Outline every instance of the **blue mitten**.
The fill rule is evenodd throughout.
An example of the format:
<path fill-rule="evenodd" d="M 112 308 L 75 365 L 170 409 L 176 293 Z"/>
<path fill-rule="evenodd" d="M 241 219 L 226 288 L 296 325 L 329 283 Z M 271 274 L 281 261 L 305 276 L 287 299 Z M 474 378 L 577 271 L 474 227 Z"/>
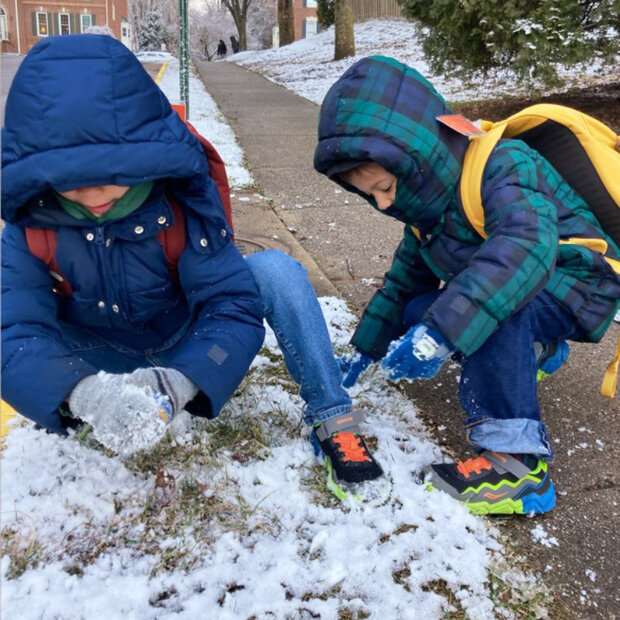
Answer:
<path fill-rule="evenodd" d="M 441 333 L 423 324 L 418 324 L 408 330 L 406 334 L 398 340 L 391 344 L 387 354 L 382 361 L 382 366 L 392 380 L 396 381 L 402 379 L 431 378 L 435 376 L 449 355 L 454 351 L 454 347 L 445 338 Z"/>
<path fill-rule="evenodd" d="M 343 375 L 343 387 L 350 388 L 355 384 L 362 373 L 369 365 L 376 361 L 375 359 L 363 352 L 358 350 L 354 355 L 348 357 L 338 358 L 338 362 Z"/>

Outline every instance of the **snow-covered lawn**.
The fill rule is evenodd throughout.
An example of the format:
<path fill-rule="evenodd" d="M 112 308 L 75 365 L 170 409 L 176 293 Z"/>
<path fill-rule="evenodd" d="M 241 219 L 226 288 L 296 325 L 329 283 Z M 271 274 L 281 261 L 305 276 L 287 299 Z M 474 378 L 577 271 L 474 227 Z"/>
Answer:
<path fill-rule="evenodd" d="M 323 486 L 323 469 L 317 465 L 300 416 L 302 403 L 285 371 L 273 334 L 269 334 L 265 347 L 242 386 L 218 420 L 209 422 L 181 415 L 159 448 L 124 462 L 72 439 L 45 434 L 28 425 L 11 430 L 2 457 L 2 616 L 4 620 L 99 618 L 312 618 L 363 617 L 440 619 L 450 610 L 464 610 L 471 619 L 496 617 L 489 582 L 514 583 L 525 598 L 542 598 L 537 583 L 507 567 L 493 528 L 441 493 L 428 491 L 414 479 L 417 471 L 442 455 L 429 439 L 413 405 L 376 372 L 370 373 L 352 392 L 358 405 L 372 416 L 365 429 L 377 442 L 376 455 L 394 481 L 391 497 L 379 507 L 339 503 Z M 321 301 L 336 348 L 345 347 L 353 319 L 342 300 L 324 297 Z M 512 591 L 506 586 L 509 610 Z"/>
<path fill-rule="evenodd" d="M 260 73 L 277 83 L 320 105 L 330 85 L 353 63 L 363 57 L 378 54 L 392 57 L 415 68 L 423 74 L 448 101 L 467 101 L 511 95 L 522 94 L 531 90 L 531 86 L 519 83 L 508 70 L 498 71 L 487 77 L 475 76 L 469 81 L 437 75 L 430 71 L 412 23 L 404 20 L 372 20 L 355 25 L 356 57 L 333 61 L 334 47 L 334 29 L 277 49 L 245 52 L 231 56 L 227 59 Z M 566 79 L 566 87 L 580 85 L 586 86 L 601 81 L 617 79 L 618 66 L 594 62 L 567 70 L 559 67 L 559 75 Z"/>
<path fill-rule="evenodd" d="M 422 467 L 442 457 L 411 403 L 376 371 L 369 371 L 351 392 L 357 405 L 370 415 L 365 430 L 376 447 L 376 455 L 393 481 L 391 496 L 379 506 L 340 503 L 324 488 L 324 470 L 316 463 L 302 419 L 302 401 L 287 374 L 272 332 L 237 393 L 217 420 L 209 422 L 183 415 L 176 418 L 168 436 L 152 451 L 124 461 L 92 445 L 90 440 L 49 435 L 20 420 L 8 435 L 1 459 L 2 583 L 0 605 L 3 620 L 74 619 L 214 618 L 218 619 L 355 618 L 439 619 L 451 613 L 472 618 L 519 617 L 520 605 L 535 617 L 544 617 L 545 592 L 535 580 L 506 561 L 498 533 L 487 520 L 474 517 L 444 494 L 426 491 L 416 478 Z M 198 79 L 191 77 L 192 122 L 212 141 L 224 159 L 235 187 L 252 183 L 233 133 Z M 341 299 L 323 298 L 321 302 L 337 352 L 344 352 L 355 319 Z M 173 58 L 161 86 L 171 100 L 178 99 L 178 66 Z"/>

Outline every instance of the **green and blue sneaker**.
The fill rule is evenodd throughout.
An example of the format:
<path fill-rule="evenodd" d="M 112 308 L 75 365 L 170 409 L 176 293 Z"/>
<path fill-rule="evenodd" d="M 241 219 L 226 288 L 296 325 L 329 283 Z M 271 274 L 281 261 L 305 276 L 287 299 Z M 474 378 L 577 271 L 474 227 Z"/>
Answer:
<path fill-rule="evenodd" d="M 327 484 L 330 490 L 341 500 L 351 497 L 359 499 L 355 492 L 360 483 L 377 479 L 383 475 L 383 470 L 373 456 L 362 435 L 359 426 L 363 419 L 363 414 L 356 410 L 347 413 L 315 425 L 311 432 L 310 439 L 316 455 L 323 463 L 327 471 Z"/>
<path fill-rule="evenodd" d="M 526 455 L 520 459 L 505 453 L 485 451 L 480 456 L 454 464 L 432 464 L 425 472 L 424 478 L 429 490 L 442 490 L 465 504 L 472 514 L 493 515 L 520 514 L 541 514 L 552 510 L 555 505 L 555 491 L 549 475 L 547 462 Z"/>
<path fill-rule="evenodd" d="M 535 348 L 538 367 L 537 376 L 538 383 L 547 376 L 555 372 L 565 364 L 570 352 L 570 348 L 568 343 L 563 341 L 553 343 L 543 344 L 536 342 Z"/>

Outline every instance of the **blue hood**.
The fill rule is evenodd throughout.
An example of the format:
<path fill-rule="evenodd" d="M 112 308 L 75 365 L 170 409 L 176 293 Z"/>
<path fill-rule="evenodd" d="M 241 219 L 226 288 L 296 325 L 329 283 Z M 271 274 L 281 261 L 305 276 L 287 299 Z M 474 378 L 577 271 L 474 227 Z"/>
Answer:
<path fill-rule="evenodd" d="M 2 217 L 10 222 L 16 221 L 18 209 L 37 196 L 53 188 L 62 191 L 80 187 L 106 185 L 130 186 L 161 178 L 187 179 L 208 174 L 208 167 L 202 147 L 173 109 L 164 95 L 131 51 L 118 41 L 108 36 L 90 34 L 51 37 L 35 45 L 22 63 L 13 81 L 6 104 L 5 125 L 2 130 Z"/>

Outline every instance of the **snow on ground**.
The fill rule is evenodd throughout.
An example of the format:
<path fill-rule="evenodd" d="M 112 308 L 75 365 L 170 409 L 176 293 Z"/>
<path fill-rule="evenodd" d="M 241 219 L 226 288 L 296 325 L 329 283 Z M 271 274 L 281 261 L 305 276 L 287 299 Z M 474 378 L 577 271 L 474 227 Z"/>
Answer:
<path fill-rule="evenodd" d="M 175 421 L 163 453 L 154 460 L 177 480 L 171 491 L 158 484 L 154 472 L 87 447 L 74 438 L 65 439 L 37 431 L 31 424 L 11 430 L 2 457 L 2 525 L 6 548 L 14 549 L 1 560 L 3 620 L 46 618 L 231 618 L 337 618 L 340 610 L 392 618 L 440 618 L 456 604 L 476 620 L 495 617 L 486 573 L 502 552 L 491 528 L 444 494 L 426 491 L 414 475 L 441 455 L 438 448 L 430 442 L 412 404 L 389 384 L 379 371 L 368 371 L 352 393 L 357 405 L 373 416 L 365 431 L 377 439 L 376 455 L 394 481 L 390 498 L 378 507 L 336 501 L 322 486 L 323 470 L 317 465 L 301 419 L 301 401 L 282 371 L 282 360 L 271 332 L 248 378 L 217 421 L 207 422 L 187 416 Z M 324 297 L 321 302 L 335 346 L 340 350 L 348 339 L 354 318 L 342 300 Z M 215 449 L 210 444 L 223 427 L 252 428 L 260 448 L 244 453 L 252 438 Z M 205 515 L 197 515 L 185 495 L 192 488 Z M 20 575 L 19 557 L 32 561 Z M 168 525 L 176 513 L 181 523 Z"/>
<path fill-rule="evenodd" d="M 322 101 L 330 86 L 351 65 L 362 57 L 379 54 L 392 57 L 419 70 L 448 101 L 465 101 L 498 97 L 504 95 L 524 94 L 532 90 L 530 85 L 522 84 L 507 70 L 497 71 L 486 78 L 476 77 L 468 82 L 435 74 L 429 68 L 416 34 L 414 24 L 404 20 L 392 19 L 388 20 L 373 20 L 355 24 L 356 57 L 333 61 L 334 45 L 334 27 L 316 36 L 298 41 L 290 45 L 271 50 L 244 52 L 231 56 L 227 59 L 264 75 L 271 80 L 318 104 Z M 560 68 L 559 75 L 566 79 L 566 87 L 578 84 L 585 85 L 617 76 L 618 66 L 603 66 L 598 62 L 593 62 L 567 70 Z"/>
<path fill-rule="evenodd" d="M 206 137 L 211 142 L 225 162 L 230 188 L 237 188 L 253 185 L 253 180 L 243 161 L 243 151 L 237 142 L 233 131 L 227 123 L 212 98 L 208 95 L 200 78 L 192 70 L 189 77 L 190 101 L 190 121 L 200 134 Z M 180 103 L 179 88 L 179 63 L 175 57 L 166 58 L 169 63 L 159 85 L 171 103 Z M 145 59 L 141 58 L 141 62 L 151 62 L 149 55 Z"/>

